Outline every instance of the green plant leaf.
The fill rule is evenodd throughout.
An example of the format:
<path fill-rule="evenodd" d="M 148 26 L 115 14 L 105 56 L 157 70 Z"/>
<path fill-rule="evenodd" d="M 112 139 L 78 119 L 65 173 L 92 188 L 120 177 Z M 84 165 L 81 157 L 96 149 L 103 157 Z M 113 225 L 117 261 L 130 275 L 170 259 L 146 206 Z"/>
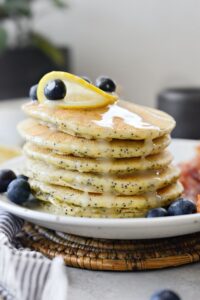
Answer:
<path fill-rule="evenodd" d="M 59 49 L 44 37 L 41 35 L 35 32 L 31 32 L 30 35 L 30 37 L 31 43 L 45 53 L 56 65 L 61 66 L 64 64 L 65 60 L 65 59 L 64 55 L 60 49 Z"/>
<path fill-rule="evenodd" d="M 0 8 L 0 20 L 3 20 L 8 17 L 8 14 L 5 9 L 3 5 L 1 5 Z"/>
<path fill-rule="evenodd" d="M 0 28 L 0 53 L 4 51 L 6 49 L 7 43 L 7 33 L 5 29 L 1 27 Z"/>
<path fill-rule="evenodd" d="M 61 8 L 66 7 L 66 1 L 60 0 L 51 0 L 53 3 L 54 4 L 59 7 Z"/>
<path fill-rule="evenodd" d="M 29 1 L 25 0 L 6 0 L 4 4 L 0 5 L 0 16 L 5 17 L 5 16 L 10 17 L 21 16 L 30 17 L 31 15 L 31 9 Z"/>

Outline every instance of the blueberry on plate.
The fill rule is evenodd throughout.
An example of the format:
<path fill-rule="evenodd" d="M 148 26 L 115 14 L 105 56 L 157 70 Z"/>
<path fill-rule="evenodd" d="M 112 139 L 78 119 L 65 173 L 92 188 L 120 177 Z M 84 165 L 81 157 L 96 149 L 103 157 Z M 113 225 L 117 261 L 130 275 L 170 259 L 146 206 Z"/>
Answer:
<path fill-rule="evenodd" d="M 166 209 L 159 207 L 161 208 L 154 208 L 149 210 L 146 217 L 149 218 L 162 217 L 166 217 L 168 214 Z"/>
<path fill-rule="evenodd" d="M 37 97 L 37 90 L 38 84 L 35 84 L 37 85 L 33 85 L 30 89 L 29 92 L 29 96 L 33 101 L 37 101 L 38 100 Z"/>
<path fill-rule="evenodd" d="M 152 295 L 153 296 L 149 299 L 152 300 L 181 300 L 181 298 L 174 292 L 170 290 L 164 290 L 160 291 Z"/>
<path fill-rule="evenodd" d="M 28 177 L 22 174 L 21 174 L 16 177 L 19 179 L 23 179 L 27 181 L 28 181 Z"/>
<path fill-rule="evenodd" d="M 9 184 L 15 179 L 16 179 L 16 177 L 15 173 L 11 170 L 7 169 L 2 169 L 4 170 L 0 170 L 0 193 L 6 192 L 7 189 Z"/>
<path fill-rule="evenodd" d="M 106 92 L 114 92 L 116 90 L 116 86 L 115 82 L 111 79 L 107 77 L 103 76 L 96 78 L 96 86 Z"/>
<path fill-rule="evenodd" d="M 179 198 L 169 206 L 168 211 L 168 215 L 173 216 L 183 215 L 196 213 L 197 212 L 197 208 L 195 203 L 190 200 L 182 198 Z"/>
<path fill-rule="evenodd" d="M 92 83 L 92 81 L 86 76 L 82 76 L 80 77 L 89 83 Z"/>
<path fill-rule="evenodd" d="M 66 86 L 62 80 L 58 79 L 57 79 L 49 82 L 48 83 L 45 87 L 44 89 L 44 93 L 47 99 L 50 100 L 62 100 L 66 95 L 67 91 Z"/>
<path fill-rule="evenodd" d="M 30 185 L 29 185 L 28 181 L 25 180 L 20 178 L 17 178 L 10 183 L 7 190 L 7 196 L 9 200 L 17 204 L 21 204 L 27 201 L 28 200 L 31 193 Z"/>

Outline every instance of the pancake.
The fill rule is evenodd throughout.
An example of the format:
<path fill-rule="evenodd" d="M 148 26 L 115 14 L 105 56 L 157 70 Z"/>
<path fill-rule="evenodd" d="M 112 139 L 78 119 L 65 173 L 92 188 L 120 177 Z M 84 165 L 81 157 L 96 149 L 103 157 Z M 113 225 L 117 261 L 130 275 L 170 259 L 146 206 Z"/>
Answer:
<path fill-rule="evenodd" d="M 168 186 L 153 193 L 148 193 L 140 195 L 134 196 L 114 196 L 103 194 L 87 193 L 68 187 L 63 187 L 49 184 L 33 179 L 29 180 L 32 190 L 37 194 L 37 198 L 43 195 L 43 200 L 45 200 L 44 195 L 52 196 L 55 200 L 61 202 L 83 207 L 110 208 L 123 208 L 144 209 L 148 209 L 158 204 L 161 206 L 165 206 L 165 202 L 164 204 L 165 199 L 175 199 L 180 193 L 183 189 L 181 183 L 174 183 Z M 45 201 L 49 201 L 47 197 Z"/>
<path fill-rule="evenodd" d="M 101 140 L 90 140 L 73 136 L 68 134 L 51 129 L 47 126 L 39 124 L 36 120 L 28 119 L 21 122 L 18 126 L 19 131 L 22 136 L 28 141 L 41 147 L 51 149 L 55 152 L 66 154 L 72 154 L 75 156 L 83 157 L 106 158 L 125 158 L 146 156 L 152 154 L 156 154 L 160 152 L 166 148 L 170 142 L 169 134 L 153 140 L 112 140 L 108 142 Z"/>
<path fill-rule="evenodd" d="M 94 208 L 90 208 L 88 209 L 80 207 L 67 204 L 63 204 L 54 201 L 54 203 L 48 202 L 43 201 L 42 203 L 41 201 L 39 206 L 42 211 L 58 215 L 64 215 L 80 217 L 95 218 L 134 218 L 145 217 L 147 213 L 147 211 L 123 209 L 109 209 L 99 208 L 101 209 Z"/>
<path fill-rule="evenodd" d="M 90 173 L 80 173 L 76 171 L 72 171 L 54 167 L 44 163 L 40 161 L 35 161 L 27 158 L 27 168 L 26 175 L 31 178 L 39 180 L 46 183 L 58 185 L 63 186 L 67 186 L 83 191 L 91 192 L 96 193 L 110 193 L 122 195 L 134 195 L 157 190 L 157 189 L 162 188 L 176 181 L 179 176 L 179 169 L 173 166 L 169 166 L 163 170 L 155 170 L 136 172 L 137 173 L 121 176 L 116 176 L 108 174 L 108 176 Z"/>
<path fill-rule="evenodd" d="M 156 193 L 149 193 L 137 196 L 119 196 L 111 197 L 107 195 L 86 193 L 70 188 L 51 185 L 35 180 L 29 180 L 32 189 L 35 196 L 39 199 L 48 203 L 44 207 L 54 213 L 71 215 L 89 217 L 135 217 L 144 216 L 150 208 L 152 208 L 169 205 L 175 199 L 181 195 L 183 189 L 181 183 L 175 183 L 157 191 Z"/>
<path fill-rule="evenodd" d="M 62 168 L 74 171 L 83 172 L 103 173 L 108 174 L 108 173 L 115 174 L 127 174 L 132 173 L 136 171 L 162 169 L 171 163 L 172 159 L 172 156 L 169 151 L 166 150 L 161 153 L 141 158 L 109 159 L 98 159 L 83 157 L 77 157 L 70 155 L 64 155 L 55 153 L 49 149 L 42 148 L 34 144 L 28 143 L 24 147 L 24 152 L 26 156 L 34 160 L 38 161 L 42 161 L 59 168 Z"/>
<path fill-rule="evenodd" d="M 92 109 L 79 109 L 74 110 L 68 109 L 63 109 L 52 105 L 52 107 L 44 104 L 39 104 L 36 102 L 31 102 L 23 106 L 23 109 L 26 114 L 32 117 L 54 125 L 57 130 L 65 132 L 71 135 L 82 137 L 89 139 L 102 139 L 106 140 L 111 139 L 126 139 L 130 140 L 153 139 L 170 133 L 175 126 L 175 122 L 173 118 L 167 114 L 158 110 L 138 105 L 120 100 L 116 103 L 102 108 Z"/>

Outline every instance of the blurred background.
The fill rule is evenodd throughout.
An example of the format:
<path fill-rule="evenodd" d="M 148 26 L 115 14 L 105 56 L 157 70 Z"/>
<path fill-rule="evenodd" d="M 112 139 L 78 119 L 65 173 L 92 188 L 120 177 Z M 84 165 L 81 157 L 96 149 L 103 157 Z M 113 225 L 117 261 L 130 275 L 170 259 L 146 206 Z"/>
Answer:
<path fill-rule="evenodd" d="M 78 75 L 86 75 L 94 80 L 98 76 L 104 74 L 114 79 L 121 87 L 123 97 L 130 101 L 150 106 L 164 106 L 156 101 L 159 92 L 167 88 L 195 88 L 195 96 L 200 104 L 200 93 L 199 89 L 200 77 L 200 0 L 170 0 L 166 1 L 154 0 L 68 0 L 0 0 L 0 100 L 22 98 L 27 96 L 30 85 L 35 84 L 42 74 L 53 69 L 67 70 Z M 0 101 L 5 110 L 11 101 Z M 180 96 L 179 90 L 173 90 L 175 98 Z M 181 119 L 186 118 L 182 112 Z M 167 95 L 168 101 L 172 95 Z M 189 136 L 189 138 L 196 138 L 196 136 Z M 15 106 L 14 102 L 10 107 Z"/>

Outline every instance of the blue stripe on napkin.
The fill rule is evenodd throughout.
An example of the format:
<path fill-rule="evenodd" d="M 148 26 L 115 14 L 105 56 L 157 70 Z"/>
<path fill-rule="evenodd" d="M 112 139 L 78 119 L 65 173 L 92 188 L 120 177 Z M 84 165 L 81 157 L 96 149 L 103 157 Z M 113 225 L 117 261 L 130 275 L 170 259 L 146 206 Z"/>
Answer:
<path fill-rule="evenodd" d="M 51 261 L 38 252 L 27 249 L 23 249 L 19 244 L 15 238 L 16 234 L 20 232 L 24 222 L 21 219 L 14 216 L 7 212 L 0 210 L 0 295 L 3 299 L 10 300 L 58 300 L 67 300 L 67 293 L 68 283 L 66 269 L 61 258 L 57 258 Z"/>

